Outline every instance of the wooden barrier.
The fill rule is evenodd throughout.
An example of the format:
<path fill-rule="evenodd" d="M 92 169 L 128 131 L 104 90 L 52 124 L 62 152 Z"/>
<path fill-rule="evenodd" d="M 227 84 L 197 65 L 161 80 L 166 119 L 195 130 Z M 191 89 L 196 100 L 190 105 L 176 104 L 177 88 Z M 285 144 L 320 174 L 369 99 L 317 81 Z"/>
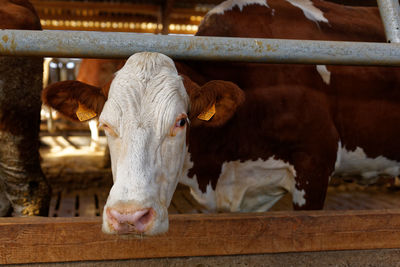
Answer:
<path fill-rule="evenodd" d="M 400 210 L 377 210 L 373 211 L 331 211 L 283 212 L 232 214 L 186 214 L 170 216 L 170 231 L 162 236 L 150 237 L 116 236 L 101 233 L 101 218 L 46 218 L 40 217 L 18 218 L 0 218 L 0 264 L 52 262 L 122 259 L 168 257 L 249 254 L 312 251 L 400 248 Z"/>

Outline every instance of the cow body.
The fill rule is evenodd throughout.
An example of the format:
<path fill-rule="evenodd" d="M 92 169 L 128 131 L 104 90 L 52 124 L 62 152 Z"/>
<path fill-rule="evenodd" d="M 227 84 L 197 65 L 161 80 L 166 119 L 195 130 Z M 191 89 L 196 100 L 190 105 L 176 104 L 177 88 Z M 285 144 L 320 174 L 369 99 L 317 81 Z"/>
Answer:
<path fill-rule="evenodd" d="M 322 209 L 328 178 L 333 174 L 339 176 L 359 176 L 367 179 L 381 175 L 399 175 L 399 142 L 396 142 L 400 111 L 396 106 L 399 100 L 399 69 L 393 68 L 341 66 L 330 66 L 230 63 L 178 62 L 177 71 L 188 76 L 195 82 L 201 84 L 217 79 L 232 81 L 245 91 L 247 104 L 236 111 L 237 119 L 216 129 L 203 127 L 191 131 L 189 147 L 194 165 L 189 175 L 197 179 L 199 188 L 190 180 L 185 180 L 197 200 L 212 209 L 232 211 L 262 211 L 271 206 L 287 191 L 292 193 L 294 207 L 298 209 Z M 376 8 L 356 7 L 347 7 L 323 1 L 227 1 L 208 13 L 199 28 L 197 36 L 214 36 L 349 41 L 385 42 L 383 27 Z M 286 177 L 278 180 L 263 179 L 271 164 L 286 166 L 281 173 L 272 175 Z M 225 145 L 213 148 L 212 138 L 225 141 Z M 260 192 L 268 192 L 271 186 L 276 189 L 262 197 Z M 227 141 L 227 133 L 235 133 L 234 137 Z M 255 176 L 254 168 L 259 170 Z"/>
<path fill-rule="evenodd" d="M 292 193 L 294 209 L 322 209 L 329 179 L 333 175 L 356 175 L 365 178 L 381 175 L 399 175 L 400 143 L 396 138 L 400 121 L 399 91 L 396 86 L 400 77 L 398 68 L 261 64 L 239 63 L 173 62 L 166 56 L 155 53 L 139 53 L 132 56 L 117 74 L 108 92 L 81 83 L 71 82 L 57 84 L 46 89 L 44 100 L 71 118 L 76 119 L 75 111 L 80 104 L 100 114 L 100 121 L 105 127 L 110 147 L 114 182 L 104 211 L 103 230 L 108 233 L 134 233 L 157 234 L 168 228 L 167 209 L 177 182 L 188 184 L 194 197 L 208 209 L 222 211 L 265 211 L 287 192 Z M 383 31 L 376 8 L 352 8 L 318 1 L 296 0 L 280 1 L 256 1 L 226 1 L 209 13 L 201 24 L 197 35 L 242 37 L 314 39 L 358 41 L 384 41 Z M 199 119 L 209 112 L 212 118 Z"/>
<path fill-rule="evenodd" d="M 8 215 L 11 206 L 14 216 L 29 215 L 47 215 L 50 196 L 49 187 L 41 170 L 39 158 L 39 132 L 43 68 L 42 58 L 10 57 L 0 57 L 0 188 L 0 216 Z M 5 29 L 16 29 L 37 30 L 41 29 L 40 21 L 32 5 L 26 0 L 12 1 L 0 0 L 0 28 Z M 2 42 L 14 42 L 3 37 Z"/>

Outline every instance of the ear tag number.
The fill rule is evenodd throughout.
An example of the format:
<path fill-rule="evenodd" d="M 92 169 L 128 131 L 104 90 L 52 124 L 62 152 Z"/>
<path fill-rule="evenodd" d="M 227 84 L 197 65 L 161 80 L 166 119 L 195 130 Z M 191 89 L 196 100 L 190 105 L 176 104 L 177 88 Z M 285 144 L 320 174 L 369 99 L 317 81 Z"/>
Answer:
<path fill-rule="evenodd" d="M 76 112 L 76 115 L 80 122 L 85 121 L 92 119 L 98 115 L 93 111 L 85 107 L 79 103 L 79 106 Z"/>
<path fill-rule="evenodd" d="M 208 121 L 212 118 L 215 114 L 216 113 L 215 104 L 213 104 L 210 109 L 207 110 L 203 112 L 199 115 L 198 116 L 197 118 L 201 120 Z"/>

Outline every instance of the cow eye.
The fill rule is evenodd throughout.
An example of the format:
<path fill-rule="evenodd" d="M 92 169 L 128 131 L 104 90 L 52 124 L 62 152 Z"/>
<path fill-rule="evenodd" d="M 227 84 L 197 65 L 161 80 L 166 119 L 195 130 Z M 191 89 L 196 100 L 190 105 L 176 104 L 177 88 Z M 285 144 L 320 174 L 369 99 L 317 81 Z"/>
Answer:
<path fill-rule="evenodd" d="M 174 126 L 171 128 L 170 133 L 171 136 L 175 136 L 179 131 L 183 130 L 185 126 L 188 122 L 187 116 L 185 114 L 181 114 L 176 120 Z"/>
<path fill-rule="evenodd" d="M 186 118 L 181 118 L 181 119 L 177 121 L 176 126 L 177 127 L 184 127 L 186 123 Z"/>

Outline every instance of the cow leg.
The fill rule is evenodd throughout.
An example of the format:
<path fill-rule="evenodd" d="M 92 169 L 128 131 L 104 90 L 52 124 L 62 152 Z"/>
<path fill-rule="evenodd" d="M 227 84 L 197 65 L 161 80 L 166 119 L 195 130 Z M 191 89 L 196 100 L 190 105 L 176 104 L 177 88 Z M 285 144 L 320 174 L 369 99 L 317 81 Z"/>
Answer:
<path fill-rule="evenodd" d="M 27 138 L 0 131 L 0 177 L 6 196 L 11 203 L 13 208 L 13 216 L 34 215 L 47 215 L 50 195 L 49 187 L 45 179 L 40 166 L 38 151 L 38 144 Z"/>
<path fill-rule="evenodd" d="M 38 136 L 39 132 L 41 101 L 42 77 L 42 59 L 21 58 L 11 57 L 0 57 L 0 184 L 0 188 L 4 188 L 5 195 L 12 204 L 14 216 L 31 215 L 47 215 L 50 196 L 50 190 L 47 182 L 41 169 L 39 155 L 39 140 Z"/>
<path fill-rule="evenodd" d="M 334 170 L 334 165 L 336 157 L 336 149 L 331 149 L 330 153 L 326 153 L 322 155 L 310 154 L 302 152 L 295 155 L 295 165 L 296 174 L 295 181 L 295 187 L 292 192 L 293 200 L 293 206 L 295 210 L 319 210 L 323 209 L 328 185 L 330 177 Z"/>

